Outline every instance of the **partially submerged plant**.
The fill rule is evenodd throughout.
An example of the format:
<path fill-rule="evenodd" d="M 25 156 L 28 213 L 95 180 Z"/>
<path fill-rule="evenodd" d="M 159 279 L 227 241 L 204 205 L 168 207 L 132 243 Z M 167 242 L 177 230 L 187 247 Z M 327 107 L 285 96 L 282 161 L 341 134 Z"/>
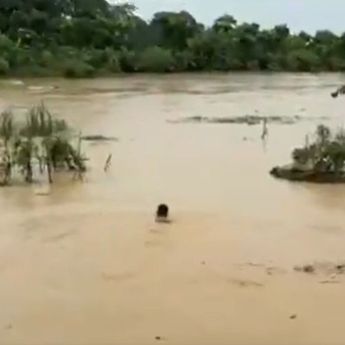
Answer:
<path fill-rule="evenodd" d="M 39 105 L 30 109 L 27 115 L 26 124 L 20 129 L 20 134 L 27 137 L 48 137 L 66 132 L 70 129 L 67 124 L 64 120 L 54 119 L 52 115 L 43 103 Z"/>
<path fill-rule="evenodd" d="M 85 163 L 85 158 L 81 155 L 80 142 L 76 150 L 71 143 L 71 130 L 64 120 L 55 119 L 43 103 L 38 106 L 34 107 L 29 110 L 24 123 L 16 122 L 15 123 L 13 113 L 9 111 L 5 111 L 0 114 L 0 135 L 3 145 L 0 155 L 0 162 L 1 184 L 8 184 L 13 174 L 13 170 L 19 170 L 23 175 L 26 182 L 30 183 L 33 181 L 34 169 L 35 163 L 38 167 L 41 175 L 46 168 L 49 182 L 52 182 L 52 172 L 59 170 L 77 171 L 80 175 L 86 170 Z"/>
<path fill-rule="evenodd" d="M 0 121 L 0 136 L 3 140 L 5 144 L 15 135 L 15 131 L 13 118 L 13 114 L 10 110 L 6 110 L 1 114 Z"/>
<path fill-rule="evenodd" d="M 292 154 L 293 161 L 296 167 L 304 167 L 308 166 L 312 170 L 316 172 L 326 172 L 337 173 L 344 172 L 345 164 L 345 135 L 343 130 L 339 131 L 333 136 L 329 128 L 323 125 L 318 125 L 315 136 L 315 140 L 311 145 L 307 145 L 304 147 L 295 149 Z"/>
<path fill-rule="evenodd" d="M 333 134 L 328 127 L 321 125 L 316 129 L 315 138 L 311 145 L 307 139 L 305 146 L 301 148 L 296 148 L 292 153 L 293 164 L 280 167 L 275 167 L 271 170 L 271 174 L 276 177 L 295 181 L 326 182 L 334 183 L 337 182 L 345 182 L 345 134 L 344 130 L 340 130 Z"/>

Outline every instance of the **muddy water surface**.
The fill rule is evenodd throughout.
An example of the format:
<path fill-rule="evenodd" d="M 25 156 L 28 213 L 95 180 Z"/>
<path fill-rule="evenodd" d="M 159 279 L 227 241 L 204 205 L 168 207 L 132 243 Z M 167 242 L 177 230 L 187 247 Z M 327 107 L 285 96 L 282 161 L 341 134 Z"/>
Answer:
<path fill-rule="evenodd" d="M 0 190 L 0 344 L 76 344 L 149 345 L 161 342 L 174 345 L 270 345 L 284 344 L 322 345 L 345 344 L 343 321 L 345 316 L 345 278 L 320 274 L 308 275 L 292 271 L 293 267 L 316 261 L 345 262 L 345 186 L 294 184 L 275 180 L 268 175 L 271 166 L 287 162 L 293 147 L 304 143 L 306 133 L 312 133 L 322 116 L 328 116 L 323 122 L 335 128 L 345 125 L 345 99 L 331 99 L 330 92 L 345 80 L 341 75 L 235 75 L 214 75 L 148 76 L 88 81 L 44 80 L 26 80 L 22 86 L 6 81 L 0 83 L 0 108 L 13 106 L 20 115 L 26 107 L 43 100 L 56 113 L 81 129 L 83 134 L 99 134 L 117 137 L 118 142 L 84 143 L 90 169 L 83 183 L 68 180 L 57 182 L 47 196 L 37 195 L 37 187 L 11 187 Z M 241 116 L 245 114 L 275 116 L 299 115 L 304 119 L 293 125 L 271 124 L 266 144 L 260 141 L 261 126 L 222 124 L 173 123 L 169 121 L 191 116 L 220 117 Z M 153 222 L 154 209 L 162 200 L 171 206 L 173 224 L 159 226 Z M 110 171 L 103 173 L 104 162 L 110 153 L 114 156 Z"/>

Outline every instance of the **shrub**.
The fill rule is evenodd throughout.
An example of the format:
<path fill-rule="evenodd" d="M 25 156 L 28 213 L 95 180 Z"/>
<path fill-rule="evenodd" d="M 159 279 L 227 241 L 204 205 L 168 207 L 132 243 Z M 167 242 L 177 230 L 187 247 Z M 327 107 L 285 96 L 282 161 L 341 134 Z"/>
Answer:
<path fill-rule="evenodd" d="M 90 65 L 84 62 L 76 61 L 71 60 L 67 62 L 64 68 L 64 73 L 65 77 L 70 78 L 88 78 L 93 77 L 95 73 L 95 69 Z"/>
<path fill-rule="evenodd" d="M 110 49 L 106 49 L 104 52 L 105 57 L 106 61 L 106 65 L 105 68 L 110 71 L 110 72 L 115 73 L 121 72 L 121 67 L 119 54 L 114 51 L 115 50 Z"/>
<path fill-rule="evenodd" d="M 301 49 L 301 50 L 292 51 L 292 52 L 288 54 L 286 60 L 287 68 L 288 70 L 297 71 L 310 72 L 315 71 L 319 69 L 321 64 L 320 58 L 313 52 L 305 49 Z"/>
<path fill-rule="evenodd" d="M 0 75 L 6 75 L 9 71 L 10 69 L 8 61 L 4 58 L 0 57 Z"/>
<path fill-rule="evenodd" d="M 55 62 L 55 58 L 53 54 L 49 51 L 48 50 L 44 50 L 41 54 L 40 59 L 40 65 L 44 67 L 50 67 L 54 66 Z"/>
<path fill-rule="evenodd" d="M 158 47 L 150 47 L 145 50 L 139 56 L 139 61 L 138 65 L 140 71 L 149 72 L 167 72 L 173 70 L 174 60 L 171 51 L 169 50 Z"/>
<path fill-rule="evenodd" d="M 120 69 L 125 72 L 135 72 L 138 70 L 137 63 L 137 58 L 135 52 L 127 50 L 128 49 L 124 49 L 120 52 L 119 57 L 119 59 Z"/>

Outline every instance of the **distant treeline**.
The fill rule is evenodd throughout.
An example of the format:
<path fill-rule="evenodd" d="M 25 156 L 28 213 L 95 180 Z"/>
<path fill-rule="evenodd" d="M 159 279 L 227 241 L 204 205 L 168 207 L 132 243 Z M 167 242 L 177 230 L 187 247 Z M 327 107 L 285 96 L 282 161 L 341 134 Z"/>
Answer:
<path fill-rule="evenodd" d="M 122 72 L 168 72 L 201 71 L 298 71 L 308 72 L 327 71 L 345 71 L 345 33 L 339 36 L 327 30 L 316 32 L 314 36 L 304 32 L 293 34 L 286 25 L 279 25 L 270 30 L 262 29 L 255 23 L 237 23 L 236 19 L 230 15 L 224 15 L 217 19 L 211 27 L 206 27 L 187 12 L 160 12 L 155 14 L 150 22 L 146 22 L 135 14 L 135 8 L 130 4 L 112 5 L 105 0 L 0 0 L 0 71 L 1 75 L 87 77 Z"/>

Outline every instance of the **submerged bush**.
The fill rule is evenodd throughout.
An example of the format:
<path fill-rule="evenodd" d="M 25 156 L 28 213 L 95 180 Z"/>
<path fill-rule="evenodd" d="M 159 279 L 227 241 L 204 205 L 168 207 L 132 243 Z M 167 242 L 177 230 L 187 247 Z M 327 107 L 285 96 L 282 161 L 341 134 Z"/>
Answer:
<path fill-rule="evenodd" d="M 58 120 L 54 118 L 45 106 L 42 104 L 31 109 L 27 114 L 26 121 L 22 122 L 15 122 L 12 112 L 6 111 L 0 115 L 0 138 L 3 143 L 0 158 L 0 185 L 9 184 L 13 171 L 20 171 L 27 182 L 32 182 L 33 178 L 34 166 L 38 164 L 41 174 L 46 167 L 50 183 L 52 181 L 52 174 L 54 170 L 61 169 L 73 170 L 81 173 L 85 171 L 85 160 L 80 151 L 80 138 L 78 148 L 74 148 L 71 142 L 71 132 L 66 122 L 62 120 Z"/>
<path fill-rule="evenodd" d="M 310 166 L 312 170 L 319 172 L 329 172 L 338 173 L 340 172 L 345 173 L 345 145 L 344 132 L 341 130 L 333 134 L 329 128 L 323 125 L 318 125 L 315 135 L 315 140 L 311 144 L 307 144 L 301 148 L 297 148 L 293 151 L 292 156 L 294 162 L 298 167 L 305 166 Z"/>
<path fill-rule="evenodd" d="M 26 121 L 25 125 L 21 126 L 20 134 L 26 137 L 45 137 L 60 134 L 69 130 L 67 123 L 63 120 L 53 118 L 52 114 L 50 112 L 43 103 L 31 108 L 28 112 Z"/>

